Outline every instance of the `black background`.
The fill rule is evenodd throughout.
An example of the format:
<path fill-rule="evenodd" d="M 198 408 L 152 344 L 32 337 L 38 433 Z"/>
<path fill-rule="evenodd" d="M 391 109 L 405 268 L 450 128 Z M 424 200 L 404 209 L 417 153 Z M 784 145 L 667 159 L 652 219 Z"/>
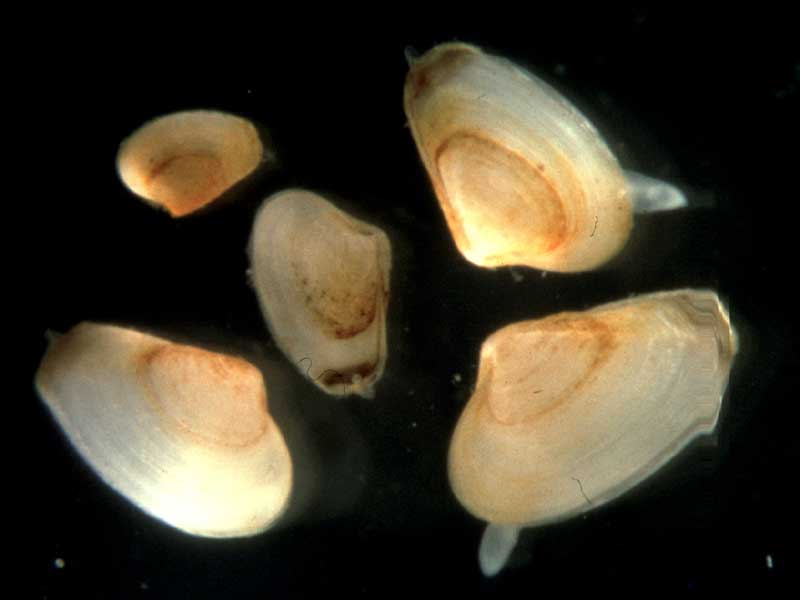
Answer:
<path fill-rule="evenodd" d="M 704 595 L 716 591 L 784 591 L 798 586 L 797 514 L 793 492 L 799 458 L 796 395 L 800 378 L 795 319 L 798 99 L 800 51 L 786 15 L 726 15 L 629 10 L 496 15 L 434 24 L 413 4 L 403 9 L 409 25 L 388 14 L 258 16 L 237 14 L 200 33 L 182 19 L 160 29 L 124 27 L 121 17 L 90 35 L 72 29 L 51 40 L 32 97 L 40 169 L 28 182 L 25 207 L 32 209 L 23 325 L 26 331 L 21 376 L 31 430 L 24 465 L 31 478 L 24 488 L 34 575 L 27 585 L 33 597 L 152 598 L 283 597 L 330 592 L 371 596 L 391 592 L 477 595 L 666 590 Z M 450 433 L 474 383 L 480 342 L 503 324 L 623 298 L 627 295 L 686 286 L 715 288 L 729 305 L 741 342 L 717 435 L 697 444 L 619 501 L 574 520 L 524 533 L 508 569 L 495 579 L 482 578 L 475 557 L 483 525 L 460 507 L 448 488 L 445 460 Z M 639 218 L 625 252 L 603 269 L 582 275 L 541 274 L 528 268 L 483 270 L 464 261 L 454 247 L 406 125 L 402 105 L 406 46 L 421 50 L 454 39 L 475 43 L 527 66 L 561 90 L 595 123 L 624 166 L 674 181 L 696 198 L 713 199 L 714 208 Z M 265 369 L 272 409 L 286 436 L 298 473 L 291 511 L 276 528 L 251 539 L 209 540 L 187 536 L 142 513 L 105 486 L 72 451 L 29 384 L 45 348 L 45 330 L 63 331 L 83 320 L 119 323 L 244 356 Z M 254 214 L 264 197 L 287 186 L 304 186 L 328 195 L 343 207 L 388 231 L 394 256 L 389 325 L 389 362 L 375 400 L 326 398 L 298 374 L 272 343 L 246 276 L 246 247 Z M 261 126 L 276 158 L 213 207 L 177 221 L 135 199 L 118 181 L 114 160 L 119 142 L 152 116 L 189 108 L 213 108 L 240 114 Z"/>

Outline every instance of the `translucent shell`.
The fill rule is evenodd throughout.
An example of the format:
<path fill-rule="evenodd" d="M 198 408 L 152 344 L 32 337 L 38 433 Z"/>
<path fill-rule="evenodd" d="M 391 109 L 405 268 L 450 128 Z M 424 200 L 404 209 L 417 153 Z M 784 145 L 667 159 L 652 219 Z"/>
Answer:
<path fill-rule="evenodd" d="M 84 323 L 52 341 L 36 375 L 36 388 L 73 446 L 106 483 L 146 512 L 190 534 L 212 537 L 250 536 L 266 529 L 285 511 L 292 485 L 292 464 L 282 433 L 267 411 L 266 392 L 260 371 L 244 360 L 114 326 Z"/>
<path fill-rule="evenodd" d="M 449 452 L 449 478 L 456 497 L 472 514 L 495 525 L 531 526 L 569 517 L 611 501 L 656 471 L 698 435 L 714 430 L 737 342 L 726 312 L 716 295 L 709 291 L 683 290 L 642 296 L 605 305 L 584 312 L 561 313 L 547 318 L 508 325 L 488 337 L 482 346 L 477 385 L 456 426 Z"/>
<path fill-rule="evenodd" d="M 278 345 L 301 372 L 327 393 L 337 395 L 358 394 L 369 398 L 383 372 L 387 355 L 386 336 L 386 312 L 388 307 L 391 260 L 390 242 L 383 231 L 348 215 L 320 196 L 306 190 L 290 189 L 279 193 L 267 199 L 256 217 L 250 243 L 252 280 L 267 322 Z"/>
<path fill-rule="evenodd" d="M 256 128 L 248 121 L 236 116 L 220 112 L 198 110 L 175 113 L 157 118 L 143 125 L 121 144 L 117 158 L 117 168 L 120 178 L 132 192 L 166 210 L 174 217 L 183 217 L 210 203 L 254 170 L 262 160 L 263 146 Z"/>
<path fill-rule="evenodd" d="M 632 225 L 632 205 L 624 174 L 598 132 L 580 112 L 546 83 L 508 61 L 462 43 L 447 43 L 434 48 L 412 63 L 405 84 L 404 105 L 410 128 L 457 246 L 466 259 L 482 267 L 521 265 L 556 271 L 581 271 L 591 269 L 609 260 L 623 247 Z"/>

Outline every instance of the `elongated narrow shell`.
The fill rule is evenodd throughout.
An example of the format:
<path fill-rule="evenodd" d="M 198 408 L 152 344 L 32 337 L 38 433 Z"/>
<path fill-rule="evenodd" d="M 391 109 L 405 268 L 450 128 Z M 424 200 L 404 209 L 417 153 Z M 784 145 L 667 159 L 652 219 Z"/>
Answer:
<path fill-rule="evenodd" d="M 121 144 L 117 158 L 118 174 L 127 187 L 136 194 L 167 210 L 174 217 L 184 216 L 210 203 L 254 170 L 262 160 L 263 146 L 254 125 L 243 118 L 220 112 L 198 110 L 175 113 L 157 118 L 142 126 Z"/>
<path fill-rule="evenodd" d="M 579 111 L 547 84 L 511 63 L 465 44 L 449 43 L 435 47 L 412 64 L 405 84 L 404 105 L 410 128 L 458 249 L 468 260 L 480 266 L 524 265 L 554 271 L 581 271 L 593 268 L 612 258 L 624 245 L 632 223 L 631 204 L 622 170 L 597 131 Z"/>
<path fill-rule="evenodd" d="M 326 392 L 337 395 L 356 394 L 369 397 L 383 372 L 386 359 L 386 312 L 388 304 L 391 250 L 388 238 L 382 230 L 349 216 L 318 195 L 305 190 L 291 189 L 279 193 L 267 199 L 255 219 L 250 245 L 253 283 L 269 327 L 278 345 L 300 371 Z"/>
<path fill-rule="evenodd" d="M 449 452 L 449 477 L 456 496 L 471 513 L 491 523 L 529 526 L 563 518 L 602 505 L 648 477 L 698 435 L 714 430 L 737 344 L 727 314 L 716 295 L 709 291 L 682 290 L 643 296 L 609 304 L 582 313 L 562 313 L 547 318 L 513 324 L 494 333 L 483 343 L 476 389 L 457 424 Z"/>
<path fill-rule="evenodd" d="M 282 434 L 267 411 L 265 386 L 259 370 L 242 359 L 168 341 L 121 327 L 83 323 L 52 342 L 36 375 L 36 388 L 71 443 L 106 483 L 148 513 L 188 533 L 212 537 L 251 536 L 269 527 L 286 507 L 292 484 L 292 464 Z"/>

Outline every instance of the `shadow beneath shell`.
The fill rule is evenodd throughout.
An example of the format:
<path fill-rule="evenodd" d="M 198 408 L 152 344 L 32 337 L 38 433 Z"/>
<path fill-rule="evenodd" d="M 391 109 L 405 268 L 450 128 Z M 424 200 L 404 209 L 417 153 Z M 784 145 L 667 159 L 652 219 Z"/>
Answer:
<path fill-rule="evenodd" d="M 263 373 L 268 392 L 268 410 L 282 432 L 292 459 L 294 480 L 289 507 L 272 529 L 280 529 L 291 525 L 345 516 L 354 513 L 365 486 L 368 469 L 368 455 L 364 439 L 345 403 L 321 392 L 310 382 L 305 380 L 283 357 L 273 358 L 262 349 L 257 349 L 249 358 Z"/>

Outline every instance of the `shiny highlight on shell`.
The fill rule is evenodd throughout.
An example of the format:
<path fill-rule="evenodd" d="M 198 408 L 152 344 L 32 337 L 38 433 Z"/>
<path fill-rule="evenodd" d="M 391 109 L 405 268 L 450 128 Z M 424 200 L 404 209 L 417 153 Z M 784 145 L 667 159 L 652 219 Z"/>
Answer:
<path fill-rule="evenodd" d="M 35 387 L 71 444 L 88 464 L 110 486 L 147 513 L 189 534 L 211 537 L 251 536 L 267 529 L 285 512 L 292 486 L 292 461 L 280 430 L 268 412 L 266 391 L 260 370 L 239 358 L 177 343 L 129 329 L 86 322 L 53 339 L 36 374 Z"/>

